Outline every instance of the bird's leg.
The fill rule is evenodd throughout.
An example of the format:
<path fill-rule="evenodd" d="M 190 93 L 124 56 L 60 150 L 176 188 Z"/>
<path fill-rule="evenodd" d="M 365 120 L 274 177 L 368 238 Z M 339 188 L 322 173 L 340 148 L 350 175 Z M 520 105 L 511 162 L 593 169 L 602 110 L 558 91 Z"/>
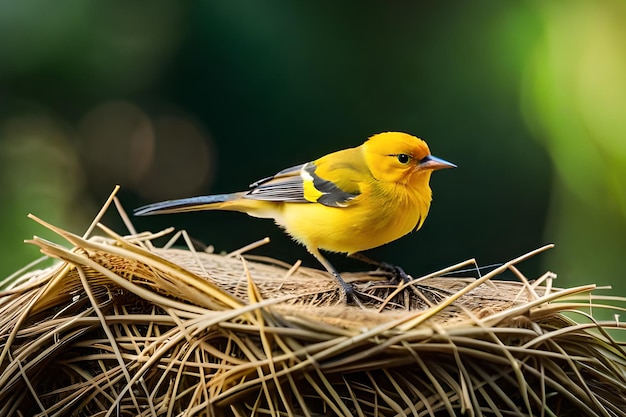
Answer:
<path fill-rule="evenodd" d="M 363 308 L 365 308 L 359 299 L 358 293 L 353 286 L 345 281 L 331 263 L 325 258 L 321 254 L 317 248 L 307 248 L 310 253 L 319 261 L 330 274 L 334 276 L 339 283 L 342 289 L 342 291 L 348 303 L 351 301 L 357 305 Z"/>
<path fill-rule="evenodd" d="M 385 272 L 390 273 L 394 279 L 400 280 L 405 283 L 413 280 L 413 278 L 409 275 L 399 266 L 387 263 L 374 260 L 359 252 L 349 254 L 350 257 L 361 261 L 368 264 L 373 265 Z"/>

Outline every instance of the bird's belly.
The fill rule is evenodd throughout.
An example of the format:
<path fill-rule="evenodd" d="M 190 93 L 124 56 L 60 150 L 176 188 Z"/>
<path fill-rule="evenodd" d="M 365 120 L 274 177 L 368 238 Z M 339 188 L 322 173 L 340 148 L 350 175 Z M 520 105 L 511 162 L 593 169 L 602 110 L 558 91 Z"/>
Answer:
<path fill-rule="evenodd" d="M 414 230 L 420 218 L 420 209 L 415 207 L 385 207 L 369 210 L 356 206 L 343 208 L 329 207 L 318 204 L 303 204 L 286 204 L 280 217 L 275 220 L 280 225 L 296 240 L 308 247 L 314 247 L 334 252 L 353 253 L 377 247 L 397 239 Z"/>

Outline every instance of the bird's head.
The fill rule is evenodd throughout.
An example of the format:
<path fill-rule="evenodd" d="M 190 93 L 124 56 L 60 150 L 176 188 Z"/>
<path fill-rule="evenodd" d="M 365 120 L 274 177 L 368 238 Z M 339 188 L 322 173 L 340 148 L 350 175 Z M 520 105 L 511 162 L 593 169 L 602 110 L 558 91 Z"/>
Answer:
<path fill-rule="evenodd" d="M 457 167 L 455 165 L 432 155 L 426 142 L 414 136 L 400 132 L 385 132 L 370 137 L 363 145 L 365 159 L 372 175 L 379 181 L 404 184 L 428 183 L 432 171 L 440 169 Z"/>

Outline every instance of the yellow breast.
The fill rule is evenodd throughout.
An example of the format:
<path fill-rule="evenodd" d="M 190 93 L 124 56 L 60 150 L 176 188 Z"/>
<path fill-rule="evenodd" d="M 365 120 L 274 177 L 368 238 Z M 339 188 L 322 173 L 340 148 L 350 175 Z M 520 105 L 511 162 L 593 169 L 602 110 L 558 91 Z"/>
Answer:
<path fill-rule="evenodd" d="M 319 204 L 286 203 L 280 216 L 276 217 L 276 222 L 280 225 L 296 240 L 308 247 L 314 247 L 334 252 L 353 253 L 377 247 L 395 240 L 420 227 L 428 212 L 430 204 L 430 190 L 420 193 L 402 186 L 395 185 L 393 189 L 374 186 L 353 200 L 348 207 L 329 207 Z"/>

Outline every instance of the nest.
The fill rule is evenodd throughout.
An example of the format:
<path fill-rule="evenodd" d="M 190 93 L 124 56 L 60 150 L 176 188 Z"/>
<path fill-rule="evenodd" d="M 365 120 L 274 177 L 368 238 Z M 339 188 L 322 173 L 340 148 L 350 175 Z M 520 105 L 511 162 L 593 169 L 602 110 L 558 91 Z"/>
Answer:
<path fill-rule="evenodd" d="M 587 309 L 619 309 L 605 302 L 611 298 L 592 294 L 593 285 L 562 289 L 552 287 L 553 274 L 547 273 L 531 282 L 515 266 L 544 248 L 513 260 L 479 278 L 453 278 L 444 276 L 473 262 L 469 261 L 407 283 L 396 283 L 380 273 L 344 275 L 369 299 L 364 308 L 345 304 L 336 282 L 324 272 L 244 255 L 245 249 L 226 256 L 171 248 L 155 249 L 150 241 L 162 234 L 136 233 L 129 222 L 130 236 L 120 236 L 94 220 L 106 237 L 78 236 L 38 220 L 70 243 L 70 248 L 35 237 L 31 241 L 47 256 L 61 260 L 50 268 L 15 274 L 0 295 L 0 415 L 47 416 L 183 416 L 200 415 L 225 416 L 457 416 L 626 416 L 626 352 L 610 333 L 626 329 L 622 322 L 596 322 Z M 515 272 L 518 283 L 496 280 L 506 270 Z"/>

